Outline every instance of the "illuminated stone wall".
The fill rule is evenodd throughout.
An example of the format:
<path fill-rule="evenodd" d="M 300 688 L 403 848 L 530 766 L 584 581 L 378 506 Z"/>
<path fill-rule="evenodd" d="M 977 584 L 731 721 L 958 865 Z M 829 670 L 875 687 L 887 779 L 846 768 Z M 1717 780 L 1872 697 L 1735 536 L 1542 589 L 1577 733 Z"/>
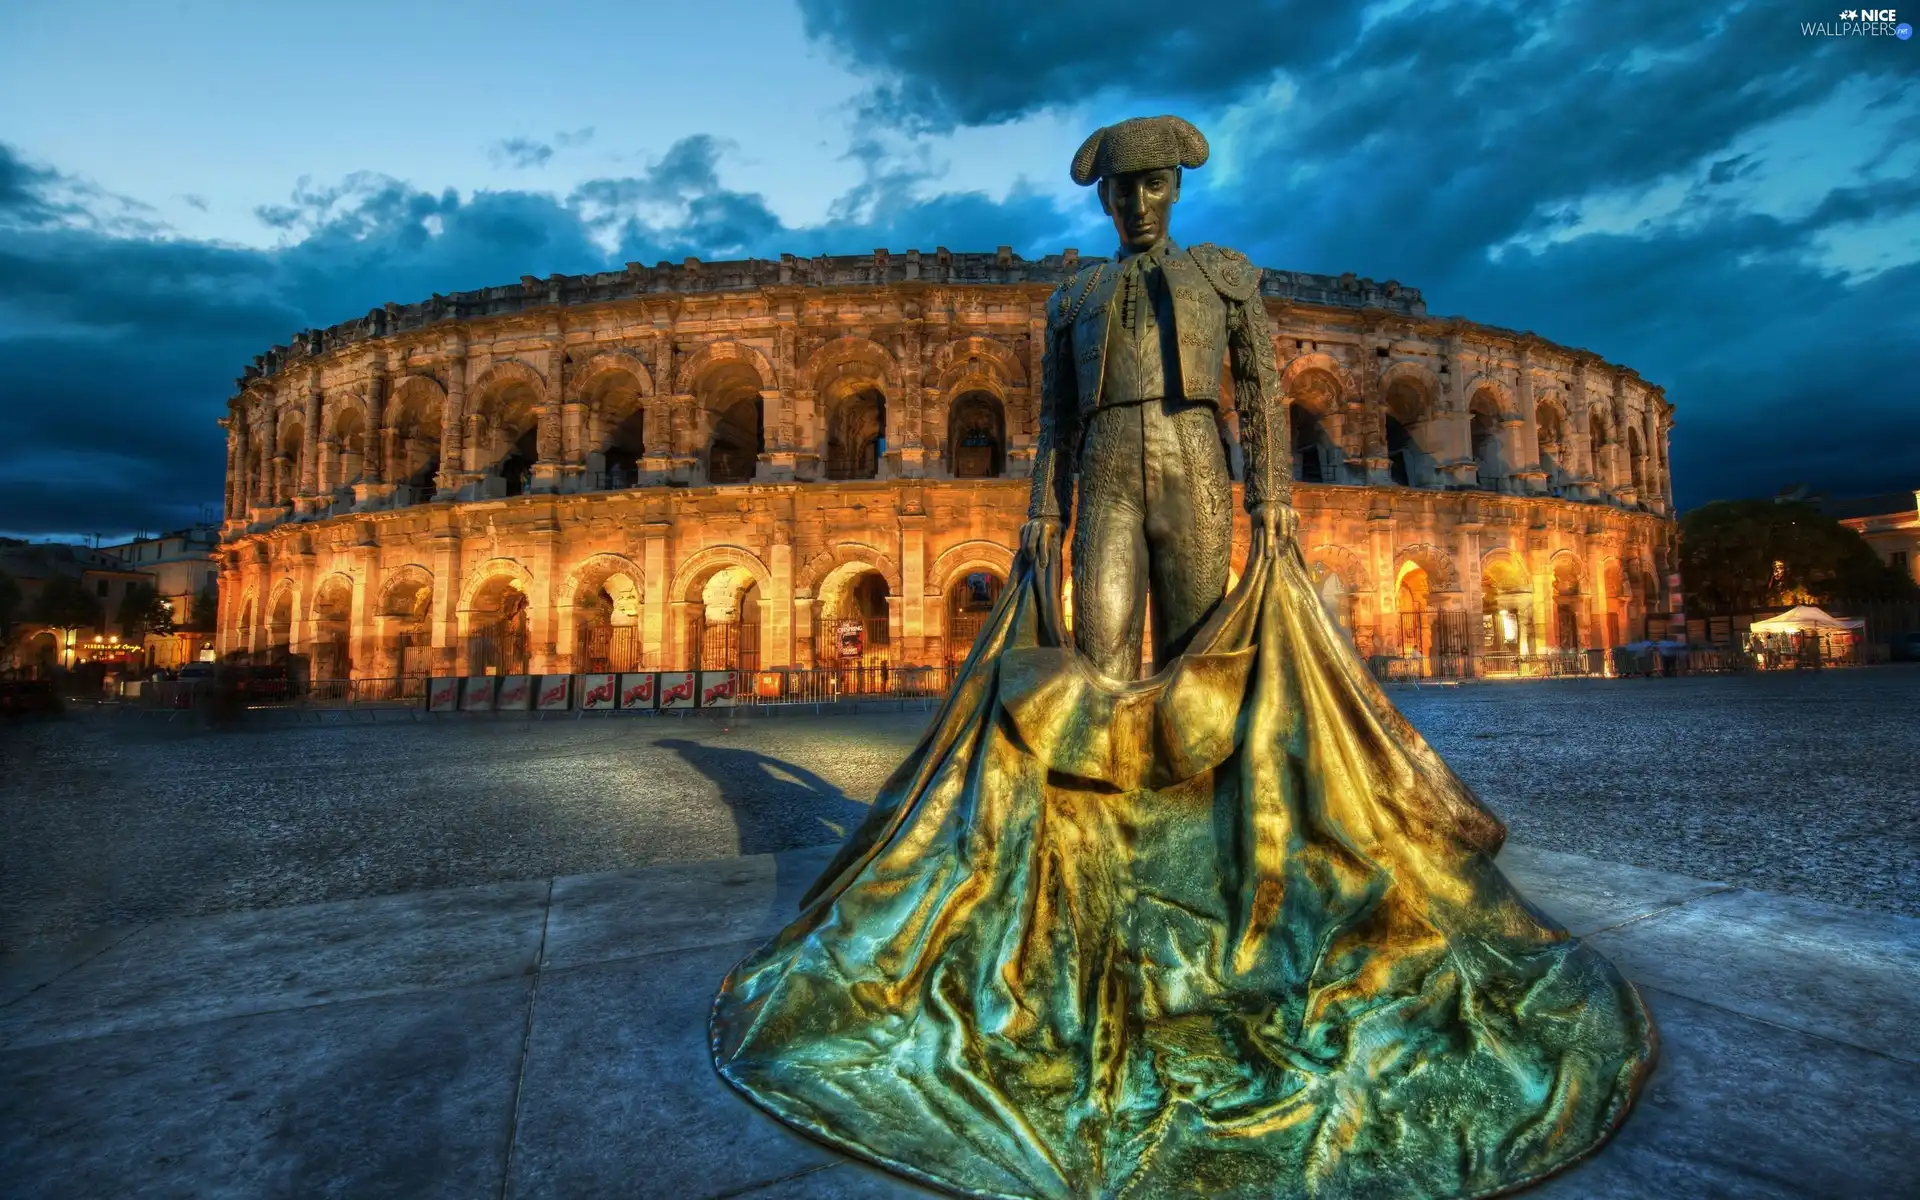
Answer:
<path fill-rule="evenodd" d="M 226 520 L 222 546 L 220 650 L 312 654 L 316 676 L 572 669 L 690 666 L 704 654 L 772 666 L 840 663 L 834 630 L 860 621 L 865 660 L 930 665 L 962 652 L 984 577 L 1003 580 L 1028 500 L 1046 295 L 1077 262 L 1072 252 L 1029 263 L 1004 250 L 992 255 L 921 254 L 681 265 L 540 280 L 377 310 L 361 321 L 303 334 L 255 360 L 229 406 Z M 1633 372 L 1525 334 L 1427 315 L 1418 291 L 1389 282 L 1268 271 L 1264 283 L 1292 417 L 1303 546 L 1329 604 L 1367 654 L 1587 649 L 1643 635 L 1671 540 L 1667 401 Z"/>

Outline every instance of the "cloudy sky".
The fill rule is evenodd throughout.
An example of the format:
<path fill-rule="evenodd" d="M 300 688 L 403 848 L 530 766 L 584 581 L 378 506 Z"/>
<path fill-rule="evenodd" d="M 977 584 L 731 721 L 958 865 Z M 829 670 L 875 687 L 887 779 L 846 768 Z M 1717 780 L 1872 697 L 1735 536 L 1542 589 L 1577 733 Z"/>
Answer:
<path fill-rule="evenodd" d="M 351 319 L 384 302 L 636 261 L 924 249 L 1111 252 L 1112 233 L 1066 166 L 1086 131 L 1126 116 L 1178 111 L 1210 134 L 1215 157 L 1185 185 L 1175 236 L 1235 245 L 1271 267 L 1392 278 L 1423 288 L 1430 310 L 1527 330 L 1637 368 L 1679 406 L 1672 459 L 1681 506 L 1807 482 L 1841 495 L 1920 487 L 1920 39 L 1806 35 L 1805 23 L 1837 21 L 1830 0 L 1714 5 L 1639 0 L 1356 4 L 1019 0 L 702 0 L 696 3 L 337 0 L 320 8 L 236 0 L 14 0 L 0 17 L 0 532 L 45 536 L 175 528 L 218 506 L 225 442 L 215 423 L 243 363 L 296 330 Z"/>

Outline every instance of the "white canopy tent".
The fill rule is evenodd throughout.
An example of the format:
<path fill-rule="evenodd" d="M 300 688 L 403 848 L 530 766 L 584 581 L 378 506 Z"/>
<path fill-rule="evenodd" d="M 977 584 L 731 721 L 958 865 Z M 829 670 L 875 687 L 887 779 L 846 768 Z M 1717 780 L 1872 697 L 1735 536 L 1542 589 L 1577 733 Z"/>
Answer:
<path fill-rule="evenodd" d="M 1826 634 L 1862 631 L 1865 624 L 1864 620 L 1835 618 L 1816 606 L 1802 605 L 1790 609 L 1776 616 L 1754 621 L 1751 626 L 1751 633 L 1758 635 L 1815 633 Z"/>

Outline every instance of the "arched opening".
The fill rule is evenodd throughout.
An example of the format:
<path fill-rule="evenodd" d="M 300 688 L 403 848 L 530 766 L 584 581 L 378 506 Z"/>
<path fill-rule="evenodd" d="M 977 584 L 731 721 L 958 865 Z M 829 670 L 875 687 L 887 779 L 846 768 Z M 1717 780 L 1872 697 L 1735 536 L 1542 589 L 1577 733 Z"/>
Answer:
<path fill-rule="evenodd" d="M 1351 642 L 1354 634 L 1355 597 L 1340 574 L 1323 563 L 1315 563 L 1309 568 L 1316 592 L 1327 614 Z"/>
<path fill-rule="evenodd" d="M 1400 566 L 1395 600 L 1399 655 L 1430 657 L 1433 650 L 1432 641 L 1433 614 L 1430 579 L 1426 570 L 1410 560 Z"/>
<path fill-rule="evenodd" d="M 431 581 L 420 574 L 408 574 L 388 585 L 381 605 L 382 653 L 386 673 L 392 677 L 415 678 L 429 676 L 432 671 L 432 637 L 431 626 L 433 591 Z"/>
<path fill-rule="evenodd" d="M 490 391 L 478 408 L 479 418 L 474 452 L 488 474 L 482 493 L 488 496 L 518 496 L 531 491 L 533 467 L 538 460 L 538 406 L 541 399 L 530 384 L 516 379 L 507 381 Z"/>
<path fill-rule="evenodd" d="M 1483 567 L 1481 607 L 1482 621 L 1481 653 L 1496 660 L 1514 657 L 1531 652 L 1533 639 L 1532 620 L 1532 594 L 1525 575 L 1515 561 L 1503 554 L 1490 559 Z M 1489 669 L 1502 669 L 1497 660 Z M 1517 663 L 1510 663 L 1509 667 L 1517 669 Z"/>
<path fill-rule="evenodd" d="M 890 590 L 884 574 L 863 564 L 850 564 L 834 570 L 822 583 L 817 611 L 816 660 L 821 666 L 875 668 L 892 663 L 889 596 Z"/>
<path fill-rule="evenodd" d="M 955 478 L 987 478 L 1002 475 L 1005 467 L 1005 418 L 1001 402 L 989 392 L 968 392 L 957 398 L 951 407 L 948 436 L 949 470 Z"/>
<path fill-rule="evenodd" d="M 434 494 L 441 465 L 442 421 L 441 395 L 436 384 L 423 377 L 410 377 L 397 386 L 390 401 L 388 424 L 390 435 L 385 477 L 395 485 L 395 503 L 402 505 L 423 502 Z"/>
<path fill-rule="evenodd" d="M 1547 485 L 1551 494 L 1559 495 L 1570 477 L 1566 466 L 1567 434 L 1565 422 L 1558 408 L 1552 404 L 1542 403 L 1536 407 L 1536 428 L 1541 466 L 1547 473 Z"/>
<path fill-rule="evenodd" d="M 1395 379 L 1388 387 L 1383 403 L 1384 441 L 1389 463 L 1389 477 L 1392 483 L 1402 486 L 1431 486 L 1433 482 L 1432 462 L 1414 432 L 1423 428 L 1428 410 L 1427 398 L 1423 390 L 1411 380 Z"/>
<path fill-rule="evenodd" d="M 946 598 L 947 660 L 952 667 L 960 665 L 971 651 L 1005 584 L 1004 578 L 999 573 L 982 568 L 969 572 L 949 585 Z"/>
<path fill-rule="evenodd" d="M 878 477 L 880 460 L 885 453 L 885 395 L 876 387 L 868 384 L 829 404 L 828 416 L 827 477 L 833 480 L 873 479 Z"/>
<path fill-rule="evenodd" d="M 1486 392 L 1476 393 L 1470 404 L 1469 417 L 1471 453 L 1476 462 L 1478 486 L 1487 490 L 1502 490 L 1507 471 L 1502 449 L 1500 433 L 1503 421 L 1497 401 Z"/>
<path fill-rule="evenodd" d="M 515 496 L 529 493 L 531 489 L 532 471 L 538 456 L 537 429 L 529 428 L 519 436 L 507 454 L 499 461 L 494 474 L 504 482 L 504 495 Z"/>
<path fill-rule="evenodd" d="M 591 488 L 623 489 L 634 486 L 639 482 L 640 463 L 646 452 L 644 398 L 635 379 L 624 372 L 610 371 L 601 376 L 588 398 L 589 427 L 587 434 L 589 450 L 585 464 Z"/>
<path fill-rule="evenodd" d="M 703 411 L 713 420 L 707 446 L 706 480 L 714 485 L 746 482 L 754 478 L 765 443 L 764 416 L 760 375 L 750 362 L 727 359 L 703 372 L 696 390 Z"/>
<path fill-rule="evenodd" d="M 1629 464 L 1631 485 L 1636 489 L 1640 500 L 1644 502 L 1648 498 L 1645 494 L 1646 480 L 1646 463 L 1642 439 L 1638 428 L 1629 426 L 1627 433 L 1627 449 Z"/>
<path fill-rule="evenodd" d="M 324 580 L 316 591 L 313 602 L 313 633 L 311 645 L 312 677 L 317 680 L 345 680 L 353 678 L 350 645 L 352 586 L 350 579 L 340 575 L 333 575 Z"/>
<path fill-rule="evenodd" d="M 298 491 L 303 452 L 304 428 L 297 421 L 283 428 L 279 446 L 279 451 L 275 464 L 275 487 L 274 504 L 281 506 L 290 505 Z"/>
<path fill-rule="evenodd" d="M 362 480 L 366 461 L 367 435 L 365 420 L 358 407 L 348 407 L 341 412 L 335 423 L 333 434 L 325 446 L 327 462 L 322 464 L 322 487 L 337 501 L 352 500 L 352 486 Z"/>
<path fill-rule="evenodd" d="M 1554 604 L 1554 647 L 1563 652 L 1573 652 L 1582 649 L 1580 631 L 1580 609 L 1581 591 L 1578 563 L 1571 556 L 1563 555 L 1554 561 L 1553 578 Z"/>
<path fill-rule="evenodd" d="M 1595 408 L 1590 414 L 1588 445 L 1592 475 L 1604 487 L 1611 486 L 1612 482 L 1606 450 L 1610 443 L 1608 422 L 1603 410 Z"/>
<path fill-rule="evenodd" d="M 757 671 L 761 662 L 762 596 L 757 580 L 746 567 L 728 566 L 717 569 L 700 585 L 687 611 L 686 646 L 686 669 Z"/>
<path fill-rule="evenodd" d="M 1334 458 L 1332 445 L 1317 414 L 1302 404 L 1294 403 L 1289 405 L 1293 480 L 1314 483 L 1334 482 Z"/>
<path fill-rule="evenodd" d="M 639 642 L 639 593 L 632 581 L 622 574 L 611 574 L 598 582 L 585 582 L 573 600 L 575 672 L 621 672 L 641 669 L 642 651 Z"/>
<path fill-rule="evenodd" d="M 763 435 L 762 400 L 756 398 L 737 401 L 722 414 L 717 424 L 709 452 L 708 480 L 715 484 L 738 483 L 751 480 L 755 473 Z"/>
<path fill-rule="evenodd" d="M 484 583 L 473 597 L 468 614 L 467 675 L 519 675 L 529 673 L 530 653 L 529 600 L 516 578 L 500 574 Z"/>
<path fill-rule="evenodd" d="M 264 506 L 273 502 L 270 494 L 272 470 L 271 455 L 262 441 L 255 440 L 249 445 L 245 488 L 247 506 Z"/>
<path fill-rule="evenodd" d="M 282 661 L 290 655 L 293 626 L 293 596 L 291 588 L 281 588 L 274 596 L 267 613 L 266 648 L 269 661 Z"/>

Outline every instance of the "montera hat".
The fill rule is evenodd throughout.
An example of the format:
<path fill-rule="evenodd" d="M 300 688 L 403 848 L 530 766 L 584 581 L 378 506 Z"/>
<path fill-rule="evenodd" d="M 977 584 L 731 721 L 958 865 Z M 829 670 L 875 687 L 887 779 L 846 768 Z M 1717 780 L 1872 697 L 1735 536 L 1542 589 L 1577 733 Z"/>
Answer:
<path fill-rule="evenodd" d="M 1210 156 L 1206 138 L 1193 124 L 1177 116 L 1165 115 L 1130 119 L 1096 130 L 1082 145 L 1074 157 L 1071 172 L 1074 183 L 1085 186 L 1105 177 L 1147 170 L 1201 167 Z"/>

